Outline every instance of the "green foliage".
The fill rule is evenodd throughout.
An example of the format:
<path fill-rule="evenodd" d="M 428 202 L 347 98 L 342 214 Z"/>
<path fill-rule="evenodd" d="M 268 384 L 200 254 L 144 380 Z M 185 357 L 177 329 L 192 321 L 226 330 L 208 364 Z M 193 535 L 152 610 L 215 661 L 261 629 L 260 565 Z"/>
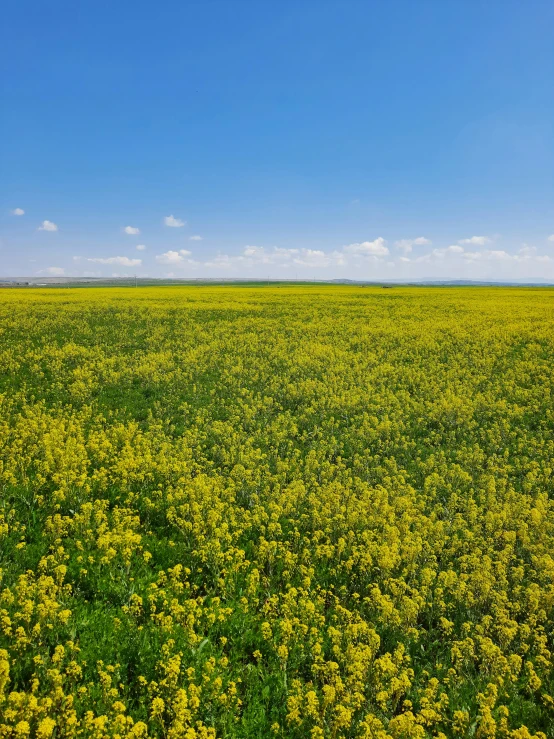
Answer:
<path fill-rule="evenodd" d="M 554 591 L 554 518 L 552 505 L 554 320 L 554 292 L 547 289 L 457 289 L 252 286 L 30 290 L 0 292 L 0 575 L 0 738 L 92 737 L 195 739 L 266 737 L 389 739 L 465 737 L 545 738 L 554 735 L 552 650 Z"/>

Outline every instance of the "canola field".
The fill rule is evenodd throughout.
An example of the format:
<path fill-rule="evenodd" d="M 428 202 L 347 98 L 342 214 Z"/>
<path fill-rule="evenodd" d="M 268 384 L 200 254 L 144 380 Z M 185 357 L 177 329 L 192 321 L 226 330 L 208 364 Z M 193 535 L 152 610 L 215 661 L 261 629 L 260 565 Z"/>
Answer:
<path fill-rule="evenodd" d="M 554 524 L 552 467 L 554 463 L 554 293 L 553 289 L 289 287 L 178 287 L 3 290 L 0 300 L 0 739 L 113 739 L 272 739 L 442 739 L 454 737 L 525 739 L 554 737 L 553 611 L 554 605 Z"/>

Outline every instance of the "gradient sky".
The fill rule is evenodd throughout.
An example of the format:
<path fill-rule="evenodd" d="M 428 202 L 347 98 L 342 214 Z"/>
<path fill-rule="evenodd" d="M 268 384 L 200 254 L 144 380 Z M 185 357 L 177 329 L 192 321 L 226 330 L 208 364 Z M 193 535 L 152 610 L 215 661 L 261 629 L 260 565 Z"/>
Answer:
<path fill-rule="evenodd" d="M 1 73 L 0 178 L 1 276 L 52 275 L 248 276 L 381 279 L 554 279 L 554 4 L 549 0 L 375 0 L 318 0 L 162 2 L 45 1 L 7 0 L 3 6 L 0 40 Z"/>

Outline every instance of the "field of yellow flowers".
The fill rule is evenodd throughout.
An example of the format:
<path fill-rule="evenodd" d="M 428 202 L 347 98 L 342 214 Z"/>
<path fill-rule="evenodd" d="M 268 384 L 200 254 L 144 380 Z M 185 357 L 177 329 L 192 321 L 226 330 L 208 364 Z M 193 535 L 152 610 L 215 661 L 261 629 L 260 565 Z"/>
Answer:
<path fill-rule="evenodd" d="M 548 289 L 289 287 L 179 287 L 3 290 L 0 300 L 0 738 L 166 739 L 261 738 L 313 739 L 554 738 L 554 524 L 552 466 L 554 462 L 554 291 Z"/>

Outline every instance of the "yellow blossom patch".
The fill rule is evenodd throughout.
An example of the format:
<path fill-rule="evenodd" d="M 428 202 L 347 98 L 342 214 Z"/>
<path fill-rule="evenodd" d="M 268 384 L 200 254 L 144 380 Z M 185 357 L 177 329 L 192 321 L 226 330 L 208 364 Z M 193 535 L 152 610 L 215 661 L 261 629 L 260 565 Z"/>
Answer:
<path fill-rule="evenodd" d="M 553 624 L 554 620 L 554 291 L 549 289 L 244 286 L 3 290 L 0 299 L 0 739 L 244 739 L 271 736 L 294 739 L 547 739 L 554 736 Z"/>

